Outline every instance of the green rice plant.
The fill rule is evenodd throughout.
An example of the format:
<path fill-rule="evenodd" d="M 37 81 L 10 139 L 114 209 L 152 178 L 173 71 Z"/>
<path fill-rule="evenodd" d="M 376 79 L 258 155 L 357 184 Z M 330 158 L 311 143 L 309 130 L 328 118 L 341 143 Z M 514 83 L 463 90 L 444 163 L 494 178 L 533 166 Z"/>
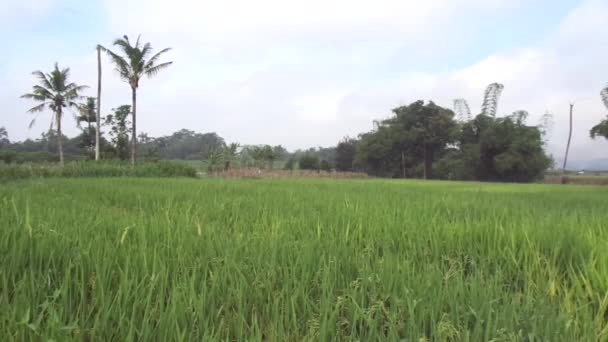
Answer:
<path fill-rule="evenodd" d="M 53 163 L 0 164 L 0 181 L 31 178 L 38 178 L 61 177 L 71 178 L 78 177 L 196 177 L 196 170 L 188 165 L 163 161 L 155 162 L 146 162 L 138 163 L 135 168 L 126 162 L 116 161 L 105 161 L 101 162 L 87 161 L 79 162 L 67 162 L 63 167 L 57 164 Z"/>
<path fill-rule="evenodd" d="M 0 341 L 54 340 L 59 341 L 198 341 L 221 340 L 244 341 L 606 341 L 608 337 L 608 210 L 608 188 L 598 187 L 378 180 L 283 179 L 279 180 L 111 178 L 31 179 L 0 184 Z"/>

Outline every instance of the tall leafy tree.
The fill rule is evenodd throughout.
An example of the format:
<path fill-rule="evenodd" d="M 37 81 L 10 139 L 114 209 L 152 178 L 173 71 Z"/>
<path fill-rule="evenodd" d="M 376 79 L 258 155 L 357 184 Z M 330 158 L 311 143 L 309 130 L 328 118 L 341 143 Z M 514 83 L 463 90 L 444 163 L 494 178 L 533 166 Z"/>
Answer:
<path fill-rule="evenodd" d="M 137 118 L 137 91 L 140 81 L 144 77 L 151 77 L 156 75 L 162 70 L 170 66 L 174 62 L 160 62 L 160 57 L 171 49 L 167 47 L 152 55 L 153 49 L 150 43 L 141 44 L 140 40 L 141 36 L 138 37 L 134 45 L 129 39 L 126 35 L 121 38 L 114 41 L 113 45 L 118 49 L 119 54 L 103 46 L 99 48 L 107 53 L 114 65 L 122 80 L 130 85 L 132 92 L 132 120 L 131 161 L 134 165 L 136 160 L 137 140 L 137 132 L 136 128 Z"/>
<path fill-rule="evenodd" d="M 357 141 L 353 139 L 347 137 L 339 142 L 336 148 L 336 153 L 335 164 L 338 171 L 348 172 L 353 171 L 356 151 L 356 145 Z"/>
<path fill-rule="evenodd" d="M 525 125 L 526 111 L 519 111 L 502 118 L 481 114 L 474 119 L 462 125 L 458 142 L 459 150 L 452 160 L 454 162 L 459 159 L 459 163 L 451 163 L 458 179 L 471 179 L 491 181 L 505 181 L 526 182 L 533 181 L 542 177 L 543 173 L 551 164 L 551 160 L 545 153 L 543 149 L 542 132 L 538 127 Z"/>
<path fill-rule="evenodd" d="M 79 108 L 78 101 L 82 99 L 81 93 L 87 86 L 77 84 L 69 81 L 70 73 L 70 68 L 60 69 L 56 62 L 54 68 L 50 73 L 44 73 L 41 71 L 35 71 L 32 73 L 38 80 L 39 84 L 33 86 L 32 92 L 22 95 L 21 98 L 34 100 L 41 103 L 28 110 L 29 113 L 39 113 L 48 108 L 53 112 L 54 116 L 50 122 L 56 121 L 57 126 L 58 151 L 59 153 L 60 164 L 63 165 L 64 161 L 63 150 L 62 119 L 65 109 L 70 108 Z M 30 128 L 35 122 L 35 117 L 30 124 Z"/>
<path fill-rule="evenodd" d="M 131 109 L 129 105 L 123 105 L 113 109 L 113 114 L 107 115 L 105 119 L 105 125 L 109 127 L 109 132 L 115 155 L 122 160 L 127 160 L 129 156 L 129 134 L 133 134 L 129 128 L 129 117 Z"/>
<path fill-rule="evenodd" d="M 416 146 L 424 161 L 424 178 L 429 179 L 433 178 L 432 166 L 436 154 L 441 149 L 454 140 L 457 126 L 454 118 L 454 114 L 451 110 L 440 107 L 431 101 L 427 104 L 422 101 L 417 101 L 408 106 L 404 106 L 394 109 L 395 116 L 392 120 L 395 125 L 400 126 L 404 131 L 404 135 Z"/>

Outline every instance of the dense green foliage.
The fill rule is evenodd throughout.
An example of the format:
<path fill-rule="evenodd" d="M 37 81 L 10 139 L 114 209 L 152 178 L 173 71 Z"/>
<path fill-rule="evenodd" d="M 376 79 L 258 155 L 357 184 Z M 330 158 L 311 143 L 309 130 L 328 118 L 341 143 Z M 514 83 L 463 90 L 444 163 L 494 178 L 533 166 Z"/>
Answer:
<path fill-rule="evenodd" d="M 354 171 L 355 158 L 356 154 L 356 140 L 348 138 L 346 138 L 339 142 L 336 148 L 336 152 L 335 163 L 337 171 L 346 172 L 350 172 Z"/>
<path fill-rule="evenodd" d="M 314 154 L 308 154 L 308 153 L 303 155 L 299 158 L 298 163 L 299 169 L 304 170 L 319 170 L 320 168 L 320 161 L 318 156 Z"/>
<path fill-rule="evenodd" d="M 608 337 L 606 313 L 608 306 L 608 231 L 604 228 L 608 218 L 606 188 L 371 180 L 366 181 L 270 180 L 54 179 L 11 183 L 0 186 L 0 252 L 3 261 L 0 276 L 0 338 L 4 340 L 200 341 L 207 340 L 297 341 L 302 340 L 429 341 L 605 341 Z"/>
<path fill-rule="evenodd" d="M 185 164 L 161 161 L 157 162 L 146 162 L 138 163 L 136 167 L 123 162 L 113 161 L 94 162 L 92 161 L 83 161 L 79 162 L 67 162 L 63 167 L 54 163 L 46 163 L 0 164 L 0 181 L 28 178 L 71 177 L 195 177 L 197 173 L 195 169 Z"/>
<path fill-rule="evenodd" d="M 600 136 L 608 139 L 608 117 L 596 125 L 590 130 L 590 136 L 595 139 L 596 137 Z M 600 93 L 601 98 L 604 105 L 608 110 L 608 85 L 602 89 Z"/>
<path fill-rule="evenodd" d="M 381 122 L 375 130 L 361 135 L 357 145 L 355 166 L 373 175 L 388 177 L 427 177 L 432 176 L 433 165 L 437 170 L 434 178 L 447 179 L 529 182 L 541 178 L 545 170 L 551 165 L 551 160 L 545 155 L 541 131 L 538 127 L 525 125 L 527 113 L 520 111 L 508 116 L 497 118 L 489 115 L 481 114 L 470 120 L 457 123 L 454 119 L 451 111 L 436 106 L 432 102 L 426 105 L 420 101 L 394 110 L 395 116 Z"/>
<path fill-rule="evenodd" d="M 131 123 L 129 118 L 131 113 L 131 106 L 127 105 L 123 105 L 113 109 L 113 114 L 107 115 L 103 124 L 109 128 L 108 133 L 110 137 L 111 144 L 108 150 L 112 155 L 112 156 L 121 160 L 127 160 L 129 157 L 129 143 L 132 130 L 130 129 Z"/>
<path fill-rule="evenodd" d="M 225 147 L 224 140 L 215 133 L 197 133 L 186 130 L 182 130 L 169 135 L 156 138 L 149 137 L 145 134 L 140 134 L 139 154 L 146 159 L 172 159 L 197 160 L 207 157 L 209 151 Z M 8 144 L 0 145 L 0 151 L 12 151 L 18 155 L 24 155 L 21 160 L 36 162 L 27 158 L 27 153 L 42 153 L 48 156 L 50 161 L 57 160 L 57 136 L 55 130 L 42 134 L 40 138 L 34 140 L 30 139 L 20 142 L 15 142 Z M 101 142 L 101 152 L 103 159 L 109 159 L 118 158 L 117 151 L 123 150 L 124 143 L 118 144 L 116 138 L 121 130 L 117 123 L 116 112 L 113 112 L 111 121 L 107 121 L 109 114 L 105 119 L 106 134 L 110 141 L 102 137 Z M 90 137 L 84 133 L 74 138 L 63 137 L 63 144 L 66 160 L 83 159 L 91 159 L 92 155 L 84 144 Z M 130 133 L 128 118 L 125 118 L 124 128 Z M 128 135 L 120 141 L 124 141 L 128 145 Z"/>
<path fill-rule="evenodd" d="M 593 127 L 590 131 L 590 136 L 595 139 L 597 137 L 603 137 L 608 140 L 608 119 L 604 119 L 598 124 Z"/>
<path fill-rule="evenodd" d="M 453 159 L 460 158 L 460 165 L 456 165 L 451 170 L 458 179 L 470 179 L 504 181 L 527 182 L 539 179 L 551 164 L 551 160 L 545 154 L 540 130 L 535 127 L 525 126 L 525 112 L 519 112 L 510 117 L 496 118 L 484 115 L 480 115 L 463 125 L 459 141 L 460 150 L 456 153 L 447 157 Z"/>

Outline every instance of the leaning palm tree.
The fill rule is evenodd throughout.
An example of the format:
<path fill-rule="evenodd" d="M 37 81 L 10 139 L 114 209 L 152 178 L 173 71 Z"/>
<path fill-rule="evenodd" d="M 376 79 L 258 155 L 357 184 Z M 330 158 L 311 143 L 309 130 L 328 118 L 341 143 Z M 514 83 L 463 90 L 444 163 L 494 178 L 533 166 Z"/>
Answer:
<path fill-rule="evenodd" d="M 132 130 L 131 153 L 131 162 L 135 165 L 136 157 L 137 135 L 136 127 L 137 101 L 137 91 L 140 81 L 143 76 L 151 77 L 156 75 L 160 71 L 170 66 L 172 62 L 159 63 L 159 60 L 162 55 L 170 50 L 170 48 L 166 48 L 149 57 L 152 53 L 152 47 L 150 43 L 140 44 L 140 35 L 133 46 L 126 35 L 121 38 L 114 41 L 113 45 L 119 49 L 121 54 L 116 53 L 106 48 L 100 46 L 101 49 L 107 53 L 114 64 L 122 80 L 126 82 L 130 85 L 132 92 Z"/>
<path fill-rule="evenodd" d="M 40 113 L 48 107 L 53 112 L 54 116 L 51 120 L 51 126 L 54 118 L 57 125 L 58 146 L 60 163 L 62 166 L 64 162 L 63 152 L 61 119 L 64 112 L 64 108 L 79 108 L 78 101 L 82 99 L 80 92 L 88 87 L 69 82 L 70 68 L 59 69 L 58 65 L 56 62 L 54 68 L 50 73 L 45 74 L 41 71 L 34 71 L 32 74 L 38 79 L 39 84 L 33 86 L 32 92 L 21 96 L 20 98 L 31 99 L 42 103 L 28 110 L 29 113 Z M 36 117 L 30 122 L 30 128 L 35 124 Z"/>

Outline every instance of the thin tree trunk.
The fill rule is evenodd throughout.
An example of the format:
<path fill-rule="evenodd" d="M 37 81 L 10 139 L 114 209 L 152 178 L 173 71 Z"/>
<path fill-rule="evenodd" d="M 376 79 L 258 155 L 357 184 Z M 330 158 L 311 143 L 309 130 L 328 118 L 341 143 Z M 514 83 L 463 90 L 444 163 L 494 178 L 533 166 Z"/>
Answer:
<path fill-rule="evenodd" d="M 61 115 L 62 115 L 61 110 L 60 108 L 59 110 L 56 114 L 57 125 L 58 141 L 58 146 L 59 154 L 60 164 L 63 168 L 64 162 L 63 147 L 62 136 Z"/>
<path fill-rule="evenodd" d="M 137 89 L 133 87 L 132 90 L 132 134 L 131 155 L 131 162 L 134 167 L 136 160 L 137 135 L 136 132 L 136 93 Z"/>
<path fill-rule="evenodd" d="M 102 74 L 101 63 L 101 48 L 98 44 L 97 49 L 98 75 L 97 103 L 96 120 L 95 146 L 95 160 L 100 160 L 100 134 L 101 98 L 101 78 Z"/>
<path fill-rule="evenodd" d="M 564 160 L 562 171 L 563 174 L 565 174 L 566 170 L 567 163 L 570 145 L 571 143 L 573 124 L 573 111 L 574 103 L 570 103 L 569 120 L 569 132 L 566 150 Z"/>

